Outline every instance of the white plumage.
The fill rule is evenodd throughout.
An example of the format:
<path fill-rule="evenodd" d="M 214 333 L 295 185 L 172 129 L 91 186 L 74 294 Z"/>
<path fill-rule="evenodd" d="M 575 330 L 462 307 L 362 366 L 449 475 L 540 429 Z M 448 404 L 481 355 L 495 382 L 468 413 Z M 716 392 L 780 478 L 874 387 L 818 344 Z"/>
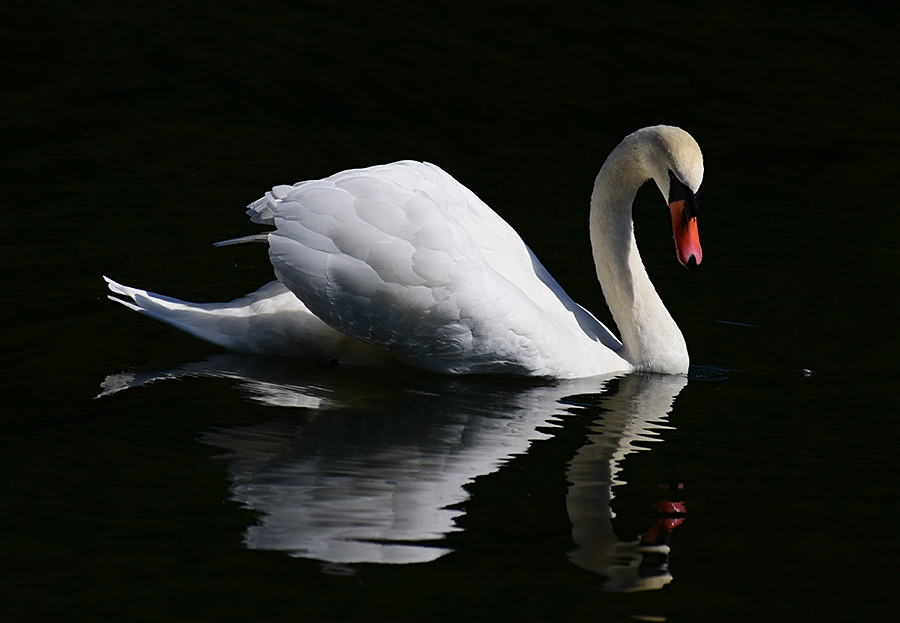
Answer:
<path fill-rule="evenodd" d="M 621 342 L 595 317 L 574 302 L 548 273 L 515 231 L 480 199 L 435 164 L 405 161 L 381 166 L 344 171 L 324 179 L 276 187 L 247 208 L 252 220 L 275 228 L 266 237 L 277 280 L 232 303 L 190 304 L 107 281 L 112 291 L 131 300 L 113 299 L 222 347 L 243 352 L 285 354 L 350 363 L 375 363 L 392 360 L 443 373 L 493 373 L 574 378 L 652 367 L 630 355 L 642 349 Z M 622 184 L 621 167 L 632 172 L 623 206 L 619 194 L 600 187 L 605 170 L 601 169 L 592 201 L 592 239 L 596 253 L 631 254 L 629 241 L 605 240 L 595 227 L 620 227 L 618 222 L 594 224 L 598 213 L 631 223 L 630 202 L 641 182 L 653 177 L 665 194 L 670 196 L 668 170 L 694 193 L 702 176 L 702 162 L 694 140 L 681 130 L 659 125 L 628 136 L 605 164 Z M 621 330 L 623 322 L 617 315 L 623 285 L 646 287 L 629 259 L 612 289 L 603 288 Z M 686 372 L 686 348 L 674 368 L 653 371 Z M 675 327 L 682 350 L 685 342 Z M 261 238 L 253 236 L 228 243 Z"/>

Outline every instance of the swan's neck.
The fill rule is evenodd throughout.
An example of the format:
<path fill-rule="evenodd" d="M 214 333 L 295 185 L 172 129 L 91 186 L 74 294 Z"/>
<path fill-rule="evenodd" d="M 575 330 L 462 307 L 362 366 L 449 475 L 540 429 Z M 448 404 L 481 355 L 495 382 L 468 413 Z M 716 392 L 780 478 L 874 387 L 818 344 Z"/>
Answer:
<path fill-rule="evenodd" d="M 620 332 L 623 345 L 621 355 L 639 370 L 663 373 L 686 374 L 688 367 L 688 354 L 683 336 L 658 295 L 647 274 L 636 246 L 632 215 L 632 203 L 639 187 L 653 176 L 652 154 L 649 146 L 632 134 L 612 152 L 598 174 L 591 199 L 590 233 L 597 274 L 610 310 Z"/>

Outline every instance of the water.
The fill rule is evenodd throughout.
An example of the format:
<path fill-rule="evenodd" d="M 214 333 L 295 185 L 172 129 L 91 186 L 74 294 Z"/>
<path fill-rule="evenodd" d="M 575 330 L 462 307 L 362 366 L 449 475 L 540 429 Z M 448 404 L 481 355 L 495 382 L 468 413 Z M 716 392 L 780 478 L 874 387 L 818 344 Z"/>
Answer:
<path fill-rule="evenodd" d="M 561 4 L 545 9 L 496 2 L 468 10 L 395 3 L 104 3 L 37 2 L 3 11 L 2 178 L 4 204 L 3 411 L 0 433 L 5 620 L 381 620 L 525 619 L 614 620 L 883 620 L 893 613 L 898 475 L 896 290 L 899 242 L 896 3 L 859 7 L 806 3 L 733 9 L 710 2 L 690 9 L 650 2 L 607 9 Z M 107 302 L 100 275 L 193 300 L 228 300 L 270 280 L 271 269 L 260 245 L 212 249 L 212 242 L 255 232 L 241 208 L 273 185 L 406 157 L 434 161 L 462 180 L 512 223 L 574 298 L 609 320 L 590 264 L 585 222 L 591 182 L 606 153 L 629 131 L 660 121 L 688 128 L 704 149 L 707 171 L 700 202 L 704 265 L 686 272 L 674 260 L 667 220 L 655 189 L 642 189 L 635 209 L 639 245 L 654 282 L 687 337 L 694 367 L 683 388 L 647 376 L 551 384 L 491 379 L 448 379 L 392 371 L 323 369 L 307 363 L 227 355 Z M 683 521 L 660 525 L 659 502 L 684 502 Z M 96 399 L 108 375 L 113 380 L 153 381 Z M 669 552 L 635 544 L 655 526 Z"/>

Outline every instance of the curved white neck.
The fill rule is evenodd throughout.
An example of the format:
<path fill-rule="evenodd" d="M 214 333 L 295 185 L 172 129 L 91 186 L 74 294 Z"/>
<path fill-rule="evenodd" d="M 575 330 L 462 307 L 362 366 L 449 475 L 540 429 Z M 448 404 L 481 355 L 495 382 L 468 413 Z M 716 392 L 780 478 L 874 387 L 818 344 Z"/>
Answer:
<path fill-rule="evenodd" d="M 620 332 L 623 345 L 621 355 L 637 369 L 652 372 L 679 374 L 687 372 L 689 363 L 687 349 L 683 336 L 652 285 L 640 257 L 635 241 L 632 214 L 633 200 L 640 186 L 653 176 L 658 165 L 650 141 L 636 132 L 624 140 L 610 155 L 597 176 L 591 198 L 590 233 L 597 274 L 610 310 Z"/>

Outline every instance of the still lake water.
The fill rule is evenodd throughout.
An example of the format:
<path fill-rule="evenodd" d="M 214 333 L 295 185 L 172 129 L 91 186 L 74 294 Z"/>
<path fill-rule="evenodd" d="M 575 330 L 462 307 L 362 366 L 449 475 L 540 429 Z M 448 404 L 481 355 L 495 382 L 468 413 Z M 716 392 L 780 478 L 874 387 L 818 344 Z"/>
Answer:
<path fill-rule="evenodd" d="M 3 408 L 0 444 L 4 620 L 582 620 L 892 620 L 898 545 L 898 361 L 900 70 L 898 4 L 759 3 L 739 10 L 708 2 L 686 9 L 650 1 L 614 8 L 486 2 L 466 10 L 408 3 L 276 2 L 38 2 L 3 9 L 2 164 L 4 261 Z M 270 280 L 271 270 L 261 245 L 212 249 L 212 242 L 255 232 L 242 207 L 272 186 L 406 157 L 430 160 L 450 171 L 510 221 L 574 298 L 608 321 L 589 255 L 585 218 L 592 179 L 611 147 L 637 127 L 663 122 L 681 125 L 696 137 L 707 159 L 700 226 L 705 258 L 700 270 L 683 271 L 673 257 L 668 219 L 656 191 L 644 188 L 635 207 L 639 245 L 652 278 L 687 338 L 694 365 L 689 379 L 640 376 L 561 383 L 445 378 L 394 370 L 323 369 L 303 362 L 229 355 L 107 302 L 101 276 L 197 301 L 230 300 Z M 655 529 L 669 552 L 636 542 Z M 683 502 L 684 516 L 667 515 L 667 502 Z"/>

